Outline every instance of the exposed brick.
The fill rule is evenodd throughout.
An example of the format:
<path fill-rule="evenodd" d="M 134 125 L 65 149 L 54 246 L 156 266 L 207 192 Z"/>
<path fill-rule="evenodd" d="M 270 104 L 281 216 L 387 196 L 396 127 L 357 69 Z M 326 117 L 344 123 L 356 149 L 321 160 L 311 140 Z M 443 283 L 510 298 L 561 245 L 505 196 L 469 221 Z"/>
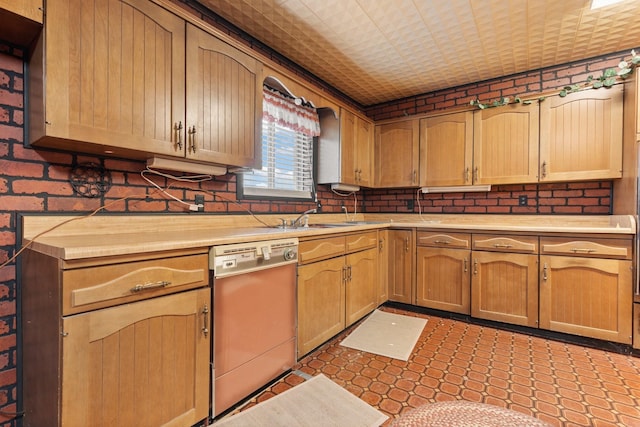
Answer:
<path fill-rule="evenodd" d="M 14 194 L 29 194 L 58 195 L 73 195 L 73 189 L 68 182 L 55 181 L 24 180 L 20 179 L 12 181 L 12 189 Z"/>
<path fill-rule="evenodd" d="M 15 196 L 3 195 L 2 198 L 2 202 L 5 209 L 9 207 L 13 210 L 20 211 L 44 211 L 44 199 L 40 197 L 26 196 Z"/>
<path fill-rule="evenodd" d="M 5 246 L 14 245 L 15 243 L 15 235 L 13 232 L 5 231 L 0 231 L 0 246 Z M 5 286 L 0 286 L 0 291 L 3 287 Z"/>

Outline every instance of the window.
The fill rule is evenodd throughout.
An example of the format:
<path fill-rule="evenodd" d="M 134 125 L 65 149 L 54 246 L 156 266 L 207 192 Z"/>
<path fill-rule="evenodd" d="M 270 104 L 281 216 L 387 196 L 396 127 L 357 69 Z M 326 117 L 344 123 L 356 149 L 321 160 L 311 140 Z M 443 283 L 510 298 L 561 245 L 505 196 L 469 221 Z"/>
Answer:
<path fill-rule="evenodd" d="M 253 170 L 243 173 L 240 186 L 243 197 L 291 198 L 296 199 L 312 199 L 314 195 L 313 168 L 313 137 L 319 135 L 319 121 L 315 109 L 296 104 L 296 100 L 284 96 L 269 89 L 265 89 L 263 103 L 262 138 L 262 168 Z"/>

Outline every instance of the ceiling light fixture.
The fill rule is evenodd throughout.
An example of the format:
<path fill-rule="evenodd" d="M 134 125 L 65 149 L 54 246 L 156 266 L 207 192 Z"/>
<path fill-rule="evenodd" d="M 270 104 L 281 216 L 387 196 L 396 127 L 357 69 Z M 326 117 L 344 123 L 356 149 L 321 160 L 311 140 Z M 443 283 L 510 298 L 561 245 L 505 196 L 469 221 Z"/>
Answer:
<path fill-rule="evenodd" d="M 624 0 L 592 0 L 591 5 L 591 10 L 597 9 L 603 7 L 609 6 L 618 3 L 622 2 Z"/>

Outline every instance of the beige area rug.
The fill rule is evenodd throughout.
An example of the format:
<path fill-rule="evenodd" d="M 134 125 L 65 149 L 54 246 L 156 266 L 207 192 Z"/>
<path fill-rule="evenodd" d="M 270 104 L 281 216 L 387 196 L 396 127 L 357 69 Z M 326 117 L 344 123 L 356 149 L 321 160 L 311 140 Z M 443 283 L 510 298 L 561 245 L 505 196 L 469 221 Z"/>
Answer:
<path fill-rule="evenodd" d="M 393 358 L 407 361 L 428 320 L 376 310 L 342 341 L 341 345 L 347 347 Z"/>
<path fill-rule="evenodd" d="M 381 425 L 388 417 L 332 381 L 325 376 L 320 374 L 288 390 L 231 417 L 222 419 L 213 424 L 217 427 L 340 427 L 376 427 Z"/>

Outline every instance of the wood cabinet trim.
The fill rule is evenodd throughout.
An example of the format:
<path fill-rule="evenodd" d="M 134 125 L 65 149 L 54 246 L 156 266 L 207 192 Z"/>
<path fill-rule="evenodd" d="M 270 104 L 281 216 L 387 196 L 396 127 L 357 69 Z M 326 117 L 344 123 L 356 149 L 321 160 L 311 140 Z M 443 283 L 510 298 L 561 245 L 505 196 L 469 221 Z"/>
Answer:
<path fill-rule="evenodd" d="M 209 275 L 207 254 L 193 256 L 164 259 L 70 270 L 63 271 L 63 315 L 68 315 L 90 310 L 149 298 L 207 285 Z M 147 286 L 138 290 L 133 290 L 137 286 Z"/>
<path fill-rule="evenodd" d="M 516 236 L 501 236 L 479 235 L 473 235 L 472 239 L 473 243 L 472 246 L 474 250 L 483 250 L 503 252 L 536 253 L 537 253 L 538 237 Z"/>
<path fill-rule="evenodd" d="M 632 255 L 632 248 L 631 241 L 601 240 L 602 241 L 592 240 L 575 240 L 546 238 L 541 240 L 540 245 L 541 249 L 540 253 L 579 256 L 603 257 L 610 258 L 631 259 Z"/>
<path fill-rule="evenodd" d="M 471 234 L 463 233 L 444 233 L 424 232 L 418 231 L 416 244 L 419 246 L 429 246 L 447 248 L 452 248 L 469 249 L 471 245 Z"/>

